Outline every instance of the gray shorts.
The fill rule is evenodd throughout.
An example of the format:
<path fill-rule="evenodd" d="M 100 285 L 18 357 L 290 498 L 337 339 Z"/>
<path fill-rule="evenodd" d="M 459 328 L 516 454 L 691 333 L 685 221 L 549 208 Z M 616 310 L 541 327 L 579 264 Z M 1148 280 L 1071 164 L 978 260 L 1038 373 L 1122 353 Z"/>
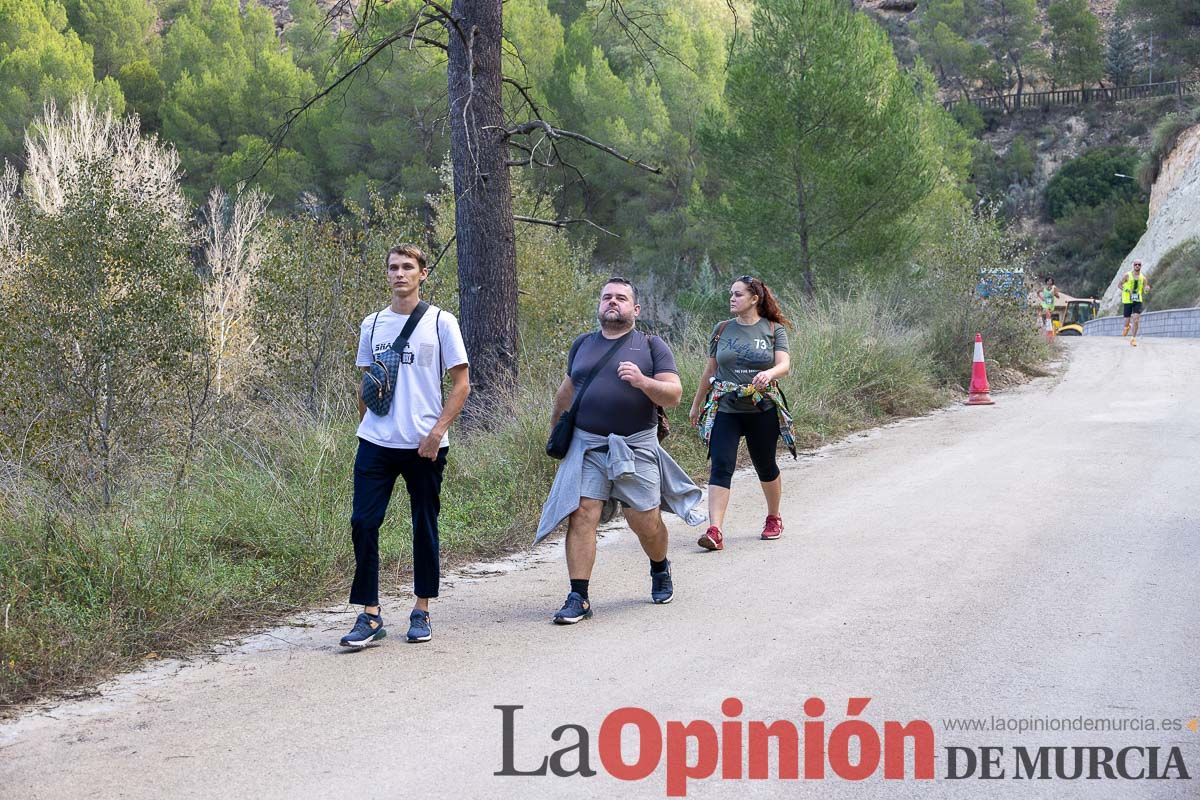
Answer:
<path fill-rule="evenodd" d="M 661 505 L 661 474 L 656 454 L 639 448 L 634 448 L 635 472 L 621 477 L 614 481 L 608 478 L 607 469 L 608 451 L 590 450 L 583 455 L 580 496 L 604 501 L 616 499 L 635 511 L 645 511 L 657 508 Z"/>

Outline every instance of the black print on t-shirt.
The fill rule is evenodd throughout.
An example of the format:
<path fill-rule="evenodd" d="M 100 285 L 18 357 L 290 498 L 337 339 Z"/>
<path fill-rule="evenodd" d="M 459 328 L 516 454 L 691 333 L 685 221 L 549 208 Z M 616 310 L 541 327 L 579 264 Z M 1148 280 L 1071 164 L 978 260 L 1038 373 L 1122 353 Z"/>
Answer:
<path fill-rule="evenodd" d="M 400 354 L 400 363 L 404 365 L 414 364 L 415 359 L 415 355 L 406 343 L 404 351 Z M 374 354 L 377 355 L 387 350 L 391 347 L 391 343 L 385 342 L 374 344 Z"/>

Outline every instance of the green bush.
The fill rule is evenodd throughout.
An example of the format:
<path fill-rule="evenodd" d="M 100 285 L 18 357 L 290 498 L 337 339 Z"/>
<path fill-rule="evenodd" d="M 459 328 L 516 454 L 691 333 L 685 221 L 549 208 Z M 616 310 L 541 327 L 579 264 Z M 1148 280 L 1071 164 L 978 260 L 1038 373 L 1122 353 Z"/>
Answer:
<path fill-rule="evenodd" d="M 976 137 L 987 128 L 987 124 L 979 110 L 973 103 L 965 102 L 960 102 L 951 107 L 950 114 L 969 136 Z"/>
<path fill-rule="evenodd" d="M 1090 150 L 1063 165 L 1047 184 L 1044 196 L 1046 212 L 1050 220 L 1057 221 L 1077 209 L 1094 207 L 1109 201 L 1135 200 L 1140 194 L 1138 183 L 1130 179 L 1137 170 L 1137 154 L 1131 147 L 1105 147 Z"/>

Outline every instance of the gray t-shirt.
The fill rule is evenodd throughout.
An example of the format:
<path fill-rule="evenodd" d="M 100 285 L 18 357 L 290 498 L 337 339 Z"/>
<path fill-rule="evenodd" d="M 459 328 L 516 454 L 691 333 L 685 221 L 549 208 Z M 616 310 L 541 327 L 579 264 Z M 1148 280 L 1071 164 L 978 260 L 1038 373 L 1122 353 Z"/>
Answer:
<path fill-rule="evenodd" d="M 709 355 L 717 361 L 716 380 L 732 382 L 741 385 L 750 384 L 756 374 L 775 365 L 775 351 L 788 352 L 788 340 L 786 327 L 761 317 L 757 322 L 751 325 L 744 325 L 733 319 L 715 326 L 710 336 Z M 775 405 L 769 400 L 764 401 L 764 407 L 760 408 L 755 405 L 752 397 L 739 397 L 728 393 L 721 398 L 719 411 L 735 413 L 750 413 L 773 409 Z M 718 330 L 724 325 L 718 340 Z"/>
<path fill-rule="evenodd" d="M 581 400 L 576 419 L 576 426 L 588 432 L 605 436 L 611 433 L 626 436 L 656 427 L 657 419 L 654 403 L 644 393 L 619 378 L 616 370 L 620 361 L 630 361 L 636 364 L 644 374 L 651 377 L 663 372 L 678 373 L 674 357 L 666 343 L 659 337 L 634 330 L 628 336 L 623 346 L 609 359 L 589 385 Z M 568 355 L 568 371 L 577 392 L 588 374 L 613 344 L 613 340 L 605 339 L 599 331 L 580 335 L 574 342 Z"/>

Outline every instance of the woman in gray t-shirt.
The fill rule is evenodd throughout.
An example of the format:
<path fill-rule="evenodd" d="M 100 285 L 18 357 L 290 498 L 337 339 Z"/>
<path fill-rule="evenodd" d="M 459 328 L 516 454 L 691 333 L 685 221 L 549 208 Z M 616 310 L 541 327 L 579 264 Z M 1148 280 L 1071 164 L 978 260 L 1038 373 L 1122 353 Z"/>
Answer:
<path fill-rule="evenodd" d="M 729 307 L 735 318 L 718 324 L 711 335 L 707 361 L 690 412 L 691 423 L 700 423 L 710 389 L 720 395 L 709 437 L 709 451 L 712 463 L 708 491 L 709 527 L 697 543 L 708 550 L 724 549 L 723 526 L 739 442 L 744 437 L 769 509 L 760 538 L 769 540 L 779 538 L 784 527 L 780 516 L 781 480 L 776 458 L 776 443 L 781 433 L 776 405 L 767 394 L 774 382 L 788 373 L 790 366 L 786 320 L 771 290 L 762 281 L 747 275 L 739 277 L 731 286 Z"/>

